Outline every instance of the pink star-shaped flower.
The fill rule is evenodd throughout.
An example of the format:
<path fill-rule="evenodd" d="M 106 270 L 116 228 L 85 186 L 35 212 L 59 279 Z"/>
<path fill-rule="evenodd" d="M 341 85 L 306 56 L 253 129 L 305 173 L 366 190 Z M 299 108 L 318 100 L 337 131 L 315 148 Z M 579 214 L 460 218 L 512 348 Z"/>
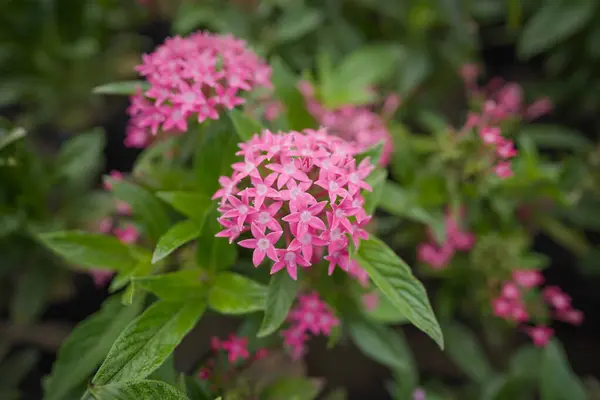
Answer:
<path fill-rule="evenodd" d="M 285 268 L 286 268 L 289 275 L 293 280 L 297 280 L 297 265 L 300 264 L 301 266 L 308 267 L 311 265 L 309 261 L 305 260 L 303 256 L 300 252 L 300 248 L 295 248 L 290 245 L 287 250 L 278 250 L 278 254 L 280 260 L 273 265 L 270 273 L 273 274 Z"/>
<path fill-rule="evenodd" d="M 283 218 L 283 221 L 290 222 L 294 222 L 298 223 L 298 235 L 302 235 L 308 231 L 309 227 L 321 230 L 326 230 L 326 225 L 318 216 L 326 206 L 327 202 L 325 201 L 306 207 L 299 208 L 296 212 L 292 212 L 287 216 Z"/>
<path fill-rule="evenodd" d="M 253 239 L 248 239 L 237 242 L 240 246 L 251 249 L 254 249 L 252 259 L 254 266 L 258 266 L 264 259 L 266 255 L 268 257 L 277 263 L 279 260 L 276 250 L 274 246 L 282 235 L 282 231 L 268 233 L 266 236 L 254 222 L 251 226 L 251 232 L 254 237 Z"/>
<path fill-rule="evenodd" d="M 253 187 L 248 188 L 243 191 L 247 196 L 254 199 L 254 206 L 258 208 L 262 206 L 266 198 L 278 199 L 281 195 L 274 189 L 271 187 L 277 178 L 277 173 L 273 173 L 269 175 L 264 179 L 259 178 L 253 178 L 251 179 Z"/>
<path fill-rule="evenodd" d="M 282 202 L 276 202 L 271 204 L 267 207 L 263 207 L 252 215 L 251 222 L 256 224 L 263 232 L 267 227 L 273 231 L 282 231 L 281 226 L 275 217 L 275 216 L 282 206 Z"/>
<path fill-rule="evenodd" d="M 278 173 L 277 184 L 278 189 L 281 189 L 290 179 L 294 179 L 298 181 L 307 182 L 312 182 L 305 173 L 299 169 L 297 158 L 293 160 L 289 160 L 288 162 L 280 164 L 275 163 L 266 165 L 267 168 Z"/>
<path fill-rule="evenodd" d="M 222 348 L 228 352 L 228 360 L 231 364 L 239 359 L 244 360 L 249 357 L 248 344 L 248 339 L 244 337 L 242 338 L 232 335 L 229 339 L 222 342 Z"/>

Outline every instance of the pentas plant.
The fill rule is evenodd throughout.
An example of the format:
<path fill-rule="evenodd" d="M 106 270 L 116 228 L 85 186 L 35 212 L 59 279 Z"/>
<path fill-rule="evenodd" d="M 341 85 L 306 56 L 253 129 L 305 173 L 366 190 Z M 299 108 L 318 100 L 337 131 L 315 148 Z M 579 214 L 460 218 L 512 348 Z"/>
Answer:
<path fill-rule="evenodd" d="M 361 270 L 359 264 L 349 256 L 349 240 L 358 248 L 360 239 L 367 239 L 368 235 L 364 228 L 371 218 L 364 209 L 364 200 L 360 190 L 372 191 L 371 187 L 365 180 L 374 168 L 367 157 L 358 163 L 355 157 L 358 152 L 354 146 L 340 138 L 328 134 L 325 128 L 317 130 L 274 134 L 267 130 L 240 145 L 241 150 L 237 154 L 243 156 L 243 161 L 233 164 L 233 176 L 218 178 L 222 186 L 212 198 L 220 199 L 219 211 L 222 215 L 218 222 L 226 229 L 216 234 L 232 242 L 244 233 L 250 233 L 252 238 L 239 241 L 239 245 L 253 250 L 252 262 L 256 267 L 267 258 L 273 261 L 271 274 L 285 269 L 291 278 L 296 280 L 298 276 L 298 266 L 309 269 L 321 259 L 329 261 L 328 274 L 331 275 L 337 266 L 345 271 Z"/>
<path fill-rule="evenodd" d="M 376 237 L 372 220 L 386 180 L 385 159 L 392 150 L 384 122 L 388 116 L 378 116 L 361 107 L 344 107 L 317 122 L 302 105 L 302 95 L 297 89 L 298 80 L 285 64 L 277 62 L 277 80 L 270 82 L 271 68 L 237 38 L 201 32 L 185 37 L 173 37 L 146 56 L 137 70 L 147 81 L 103 87 L 132 95 L 126 145 L 145 148 L 128 176 L 114 170 L 106 177 L 105 190 L 114 196 L 113 213 L 90 232 L 72 231 L 45 233 L 39 238 L 50 250 L 81 268 L 90 269 L 100 285 L 114 274 L 105 306 L 75 330 L 63 347 L 45 389 L 50 400 L 67 398 L 91 377 L 85 397 L 103 398 L 116 392 L 128 398 L 168 399 L 257 398 L 268 400 L 298 397 L 314 400 L 321 390 L 309 378 L 278 377 L 276 382 L 241 388 L 248 372 L 261 362 L 266 350 L 285 355 L 280 363 L 302 362 L 312 336 L 327 336 L 331 347 L 350 339 L 368 356 L 394 369 L 403 364 L 403 336 L 387 324 L 410 321 L 443 348 L 443 336 L 424 288 L 393 249 Z M 176 382 L 163 376 L 177 376 L 167 358 L 197 324 L 210 329 L 202 317 L 207 309 L 223 318 L 244 318 L 240 331 L 227 338 L 198 344 L 197 362 Z M 259 122 L 251 116 L 253 106 L 265 107 L 262 88 L 266 88 L 270 103 L 278 108 Z M 80 354 L 89 354 L 84 366 L 79 365 Z M 391 114 L 396 106 L 391 99 L 386 107 Z M 208 359 L 201 349 L 211 347 Z"/>
<path fill-rule="evenodd" d="M 143 63 L 137 67 L 138 73 L 147 80 L 149 87 L 146 91 L 139 89 L 131 98 L 131 103 L 128 112 L 131 117 L 124 145 L 131 147 L 145 147 L 152 142 L 157 135 L 179 135 L 188 131 L 188 123 L 192 118 L 201 124 L 208 119 L 217 120 L 222 110 L 229 110 L 244 103 L 243 94 L 249 92 L 258 87 L 270 87 L 271 68 L 255 54 L 247 49 L 244 41 L 229 35 L 216 35 L 206 32 L 198 32 L 184 38 L 176 36 L 168 39 L 152 53 L 143 56 Z"/>

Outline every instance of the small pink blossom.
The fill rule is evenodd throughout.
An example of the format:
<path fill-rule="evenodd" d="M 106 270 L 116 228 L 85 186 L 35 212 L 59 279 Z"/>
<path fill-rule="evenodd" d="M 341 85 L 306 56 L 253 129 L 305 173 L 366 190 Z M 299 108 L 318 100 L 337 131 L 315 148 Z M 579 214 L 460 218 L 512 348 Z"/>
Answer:
<path fill-rule="evenodd" d="M 512 300 L 516 300 L 516 299 L 520 298 L 520 292 L 518 288 L 515 284 L 511 282 L 506 282 L 502 287 L 501 293 L 504 298 Z"/>
<path fill-rule="evenodd" d="M 316 292 L 310 294 L 299 296 L 295 306 L 290 311 L 287 318 L 290 327 L 280 333 L 284 339 L 284 344 L 289 350 L 295 360 L 303 355 L 305 348 L 305 344 L 309 337 L 308 333 L 315 335 L 323 334 L 321 335 L 330 336 L 332 328 L 339 326 L 340 322 L 331 311 L 326 303 L 321 300 Z"/>
<path fill-rule="evenodd" d="M 97 232 L 102 233 L 109 233 L 111 230 L 113 225 L 113 221 L 112 219 L 107 217 L 108 218 L 102 218 L 102 219 L 98 221 L 96 228 Z"/>
<path fill-rule="evenodd" d="M 274 246 L 282 235 L 282 231 L 276 231 L 266 234 L 262 232 L 256 223 L 251 224 L 251 231 L 253 235 L 254 239 L 248 239 L 237 242 L 240 246 L 254 250 L 252 258 L 253 264 L 257 267 L 264 259 L 266 255 L 268 258 L 276 262 L 280 261 Z"/>
<path fill-rule="evenodd" d="M 542 284 L 544 280 L 542 276 L 539 271 L 535 270 L 526 270 L 517 270 L 513 271 L 512 276 L 517 285 L 521 286 L 521 287 L 530 289 L 538 286 Z"/>
<path fill-rule="evenodd" d="M 530 120 L 534 120 L 548 114 L 552 111 L 553 107 L 552 101 L 547 97 L 542 97 L 535 100 L 525 111 L 525 118 Z"/>
<path fill-rule="evenodd" d="M 231 363 L 235 362 L 239 359 L 243 360 L 248 359 L 250 355 L 247 347 L 248 345 L 248 338 L 231 335 L 229 339 L 221 342 L 221 348 L 228 353 L 228 361 Z"/>
<path fill-rule="evenodd" d="M 526 332 L 531 338 L 535 346 L 540 347 L 545 347 L 548 343 L 552 337 L 554 333 L 554 329 L 544 326 L 535 326 L 537 327 L 526 328 Z"/>
<path fill-rule="evenodd" d="M 121 242 L 128 244 L 135 243 L 139 237 L 139 233 L 135 226 L 129 224 L 122 228 L 118 228 L 120 227 L 115 228 L 113 232 Z"/>
<path fill-rule="evenodd" d="M 547 286 L 543 291 L 544 297 L 549 304 L 553 306 L 556 310 L 561 311 L 565 311 L 571 308 L 571 298 L 559 288 L 555 286 Z"/>
<path fill-rule="evenodd" d="M 494 168 L 494 172 L 499 178 L 504 179 L 508 178 L 513 176 L 513 172 L 511 168 L 511 164 L 508 162 L 499 162 Z"/>
<path fill-rule="evenodd" d="M 479 133 L 482 140 L 485 144 L 492 145 L 499 143 L 501 139 L 501 133 L 499 128 L 495 127 L 483 127 L 480 131 Z"/>
<path fill-rule="evenodd" d="M 578 326 L 582 324 L 584 319 L 584 315 L 582 311 L 570 308 L 565 310 L 556 312 L 556 319 L 568 323 L 572 325 Z"/>
<path fill-rule="evenodd" d="M 362 297 L 362 301 L 363 305 L 367 311 L 372 311 L 376 309 L 379 302 L 379 298 L 376 292 L 365 294 Z"/>
<path fill-rule="evenodd" d="M 416 388 L 418 389 L 415 389 L 412 396 L 412 400 L 426 400 L 426 392 L 422 389 L 420 388 Z"/>
<path fill-rule="evenodd" d="M 109 178 L 115 181 L 119 181 L 123 179 L 123 174 L 119 171 L 115 170 L 111 170 L 109 174 Z M 104 186 L 105 190 L 109 191 L 112 190 L 112 185 L 108 179 L 104 179 Z"/>
<path fill-rule="evenodd" d="M 101 288 L 105 287 L 112 278 L 115 272 L 104 270 L 97 269 L 93 269 L 88 271 L 89 275 L 93 278 L 94 283 L 97 288 Z"/>

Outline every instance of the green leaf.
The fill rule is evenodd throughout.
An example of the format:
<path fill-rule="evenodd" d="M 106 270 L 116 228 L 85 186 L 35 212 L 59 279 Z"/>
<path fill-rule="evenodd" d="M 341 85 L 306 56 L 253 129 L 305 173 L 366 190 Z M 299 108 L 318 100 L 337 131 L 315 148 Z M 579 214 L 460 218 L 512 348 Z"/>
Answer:
<path fill-rule="evenodd" d="M 241 275 L 227 272 L 223 272 L 216 277 L 209 293 L 209 306 L 216 311 L 223 314 L 230 314 L 234 315 L 250 313 L 256 311 L 264 310 L 267 292 L 267 287 Z"/>
<path fill-rule="evenodd" d="M 356 160 L 357 164 L 364 159 L 368 157 L 370 158 L 370 163 L 375 166 L 379 164 L 386 142 L 385 140 L 382 140 L 371 146 L 364 151 L 356 155 Z"/>
<path fill-rule="evenodd" d="M 469 378 L 478 383 L 482 384 L 489 380 L 493 374 L 492 368 L 478 342 L 474 334 L 465 327 L 457 323 L 449 323 L 443 325 L 443 331 L 446 344 L 446 350 L 452 360 Z"/>
<path fill-rule="evenodd" d="M 197 265 L 209 271 L 215 271 L 227 269 L 236 261 L 237 254 L 236 247 L 232 245 L 224 238 L 215 237 L 215 235 L 223 229 L 217 220 L 220 216 L 215 203 L 211 209 L 206 218 L 201 235 L 197 243 Z"/>
<path fill-rule="evenodd" d="M 120 82 L 115 82 L 102 85 L 95 87 L 91 92 L 95 94 L 118 95 L 127 95 L 125 96 L 133 95 L 137 92 L 138 88 L 144 91 L 148 90 L 150 86 L 147 82 L 143 81 L 124 81 Z"/>
<path fill-rule="evenodd" d="M 0 151 L 12 143 L 20 139 L 25 137 L 27 133 L 25 129 L 20 127 L 16 127 L 7 132 L 0 130 Z"/>
<path fill-rule="evenodd" d="M 585 400 L 588 398 L 584 387 L 578 377 L 572 372 L 562 347 L 555 339 L 545 347 L 540 368 L 540 381 L 539 381 L 541 400 Z"/>
<path fill-rule="evenodd" d="M 233 109 L 229 111 L 229 116 L 232 122 L 234 128 L 238 136 L 242 142 L 248 141 L 256 134 L 260 134 L 264 128 L 260 123 L 248 115 L 237 109 Z"/>
<path fill-rule="evenodd" d="M 292 7 L 287 10 L 278 20 L 274 27 L 274 39 L 279 45 L 289 41 L 294 41 L 316 30 L 318 26 L 322 24 L 323 20 L 323 16 L 319 10 L 302 6 L 301 8 Z"/>
<path fill-rule="evenodd" d="M 153 241 L 157 241 L 167 230 L 169 226 L 169 219 L 160 201 L 151 193 L 145 189 L 137 185 L 124 181 L 117 181 L 111 180 L 112 190 L 116 197 L 130 205 L 134 215 L 139 217 L 145 226 L 150 237 Z"/>
<path fill-rule="evenodd" d="M 187 269 L 165 274 L 143 277 L 134 277 L 133 281 L 141 288 L 148 291 L 165 300 L 177 301 L 178 300 L 197 300 L 205 296 L 207 291 L 207 286 L 202 279 L 202 271 L 197 269 Z"/>
<path fill-rule="evenodd" d="M 261 398 L 268 400 L 312 400 L 316 398 L 322 389 L 322 383 L 318 380 L 310 380 L 305 378 L 295 377 L 287 377 L 279 380 L 265 389 Z"/>
<path fill-rule="evenodd" d="M 85 185 L 90 183 L 100 171 L 105 143 L 104 131 L 101 129 L 95 129 L 90 132 L 78 135 L 72 138 L 63 145 L 56 160 L 57 170 L 57 176 L 66 178 L 69 183 L 80 185 Z"/>
<path fill-rule="evenodd" d="M 528 137 L 537 147 L 542 148 L 577 151 L 585 152 L 593 150 L 594 144 L 579 132 L 562 126 L 552 125 L 535 124 L 524 127 L 519 134 L 519 136 Z"/>
<path fill-rule="evenodd" d="M 378 298 L 376 307 L 371 310 L 364 310 L 365 314 L 370 318 L 380 323 L 391 324 L 398 324 L 407 322 L 407 318 L 392 304 L 388 298 L 384 296 L 378 291 L 377 292 Z"/>
<path fill-rule="evenodd" d="M 296 297 L 300 284 L 298 280 L 293 280 L 284 270 L 283 273 L 274 274 L 271 278 L 268 288 L 264 317 L 257 336 L 262 337 L 270 335 L 278 329 L 284 321 Z"/>
<path fill-rule="evenodd" d="M 152 264 L 156 263 L 169 255 L 183 245 L 197 238 L 200 234 L 202 229 L 201 224 L 191 220 L 186 220 L 177 223 L 168 230 L 159 240 L 152 258 Z"/>
<path fill-rule="evenodd" d="M 364 353 L 375 360 L 393 369 L 400 371 L 407 371 L 411 369 L 411 358 L 408 347 L 403 338 L 399 333 L 390 328 L 372 321 L 362 320 L 355 320 L 350 322 L 350 333 L 355 343 L 361 350 Z"/>
<path fill-rule="evenodd" d="M 364 208 L 367 214 L 373 214 L 379 203 L 383 192 L 387 176 L 387 170 L 383 169 L 377 169 L 367 177 L 366 182 L 372 187 L 372 191 L 364 191 L 363 194 L 364 200 L 365 198 Z"/>
<path fill-rule="evenodd" d="M 223 130 L 217 129 L 214 125 L 210 125 L 196 154 L 195 161 L 195 169 L 197 180 L 202 186 L 198 188 L 207 196 L 211 198 L 220 187 L 217 179 L 221 176 L 231 176 L 232 172 L 231 166 L 237 159 L 236 153 L 238 149 L 237 145 L 240 141 L 239 137 L 230 130 Z"/>
<path fill-rule="evenodd" d="M 141 302 L 128 307 L 121 305 L 119 297 L 114 295 L 104 303 L 101 310 L 89 317 L 74 328 L 71 334 L 63 343 L 58 351 L 58 355 L 51 372 L 44 385 L 45 400 L 62 400 L 66 398 L 66 394 L 88 379 L 107 354 L 116 338 L 138 313 L 141 307 Z"/>
<path fill-rule="evenodd" d="M 188 400 L 187 396 L 165 382 L 148 380 L 141 380 L 141 381 L 110 384 L 105 386 L 99 386 L 91 388 L 90 391 L 96 400 L 184 400 Z"/>
<path fill-rule="evenodd" d="M 337 69 L 334 78 L 334 87 L 339 88 L 348 87 L 358 89 L 363 89 L 371 85 L 382 82 L 391 75 L 398 58 L 398 47 L 394 44 L 374 44 L 364 46 L 355 51 L 343 60 Z"/>
<path fill-rule="evenodd" d="M 300 130 L 308 128 L 314 128 L 317 124 L 311 114 L 307 111 L 305 101 L 302 95 L 297 88 L 298 79 L 286 64 L 280 58 L 276 57 L 271 60 L 272 72 L 272 79 L 277 97 L 286 106 L 284 112 L 287 122 L 287 128 L 290 130 Z"/>
<path fill-rule="evenodd" d="M 10 312 L 11 318 L 14 322 L 23 324 L 31 322 L 40 315 L 44 308 L 52 283 L 52 269 L 44 265 L 38 265 L 28 268 L 18 281 L 10 306 Z"/>
<path fill-rule="evenodd" d="M 213 202 L 209 197 L 201 193 L 185 191 L 174 191 L 172 192 L 158 192 L 156 195 L 175 209 L 184 215 L 197 221 L 203 221 Z"/>
<path fill-rule="evenodd" d="M 44 233 L 39 235 L 40 240 L 48 248 L 75 265 L 92 269 L 105 269 L 117 271 L 127 271 L 133 268 L 138 262 L 131 247 L 122 243 L 115 237 L 81 231 L 59 231 L 61 232 Z"/>
<path fill-rule="evenodd" d="M 92 380 L 93 385 L 98 385 L 143 379 L 159 367 L 186 335 L 196 324 L 206 309 L 202 302 L 177 302 L 157 301 L 126 328 L 114 343 L 106 359 Z"/>
<path fill-rule="evenodd" d="M 564 224 L 560 221 L 551 217 L 539 215 L 535 221 L 546 234 L 554 240 L 577 255 L 582 256 L 588 252 L 590 247 L 584 235 L 580 232 L 572 229 Z"/>
<path fill-rule="evenodd" d="M 367 272 L 373 281 L 390 301 L 409 321 L 429 335 L 440 347 L 444 347 L 442 331 L 431 307 L 424 287 L 414 276 L 409 266 L 401 259 L 386 245 L 372 235 L 369 240 L 362 240 L 355 259 Z"/>
<path fill-rule="evenodd" d="M 565 40 L 584 28 L 592 19 L 595 14 L 594 10 L 597 4 L 594 0 L 582 0 L 577 2 L 573 2 L 566 0 L 555 0 L 545 3 L 543 7 L 539 7 L 534 15 L 526 24 L 519 40 L 517 47 L 518 53 L 521 58 L 529 58 L 549 49 L 559 43 Z"/>
<path fill-rule="evenodd" d="M 0 368 L 0 389 L 18 388 L 21 382 L 30 371 L 37 363 L 40 357 L 39 351 L 32 349 L 26 349 L 13 355 L 3 362 Z"/>

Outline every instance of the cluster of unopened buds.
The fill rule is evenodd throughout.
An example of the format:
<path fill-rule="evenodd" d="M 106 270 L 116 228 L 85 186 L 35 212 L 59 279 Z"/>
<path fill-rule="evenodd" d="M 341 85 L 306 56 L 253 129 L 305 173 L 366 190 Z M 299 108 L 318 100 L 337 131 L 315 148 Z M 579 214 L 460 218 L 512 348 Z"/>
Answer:
<path fill-rule="evenodd" d="M 339 321 L 325 302 L 321 300 L 317 293 L 313 293 L 301 295 L 297 298 L 296 305 L 290 311 L 287 317 L 288 324 L 288 328 L 281 331 L 285 346 L 293 359 L 299 359 L 305 354 L 306 343 L 311 335 L 317 335 L 330 336 L 333 328 L 341 325 Z"/>
<path fill-rule="evenodd" d="M 140 89 L 131 98 L 131 104 L 127 111 L 131 117 L 125 141 L 125 146 L 142 148 L 149 145 L 160 132 L 168 134 L 181 134 L 188 130 L 188 121 L 193 118 L 200 123 L 208 119 L 217 120 L 221 110 L 230 110 L 246 101 L 241 95 L 258 87 L 271 88 L 271 68 L 255 54 L 246 48 L 245 42 L 230 35 L 217 35 L 206 32 L 196 32 L 184 38 L 177 36 L 168 39 L 151 53 L 143 55 L 143 63 L 136 68 L 140 75 L 146 78 L 150 88 L 144 91 Z"/>
<path fill-rule="evenodd" d="M 137 242 L 140 235 L 138 230 L 134 225 L 127 223 L 122 225 L 118 223 L 119 217 L 131 216 L 131 208 L 129 204 L 120 200 L 116 200 L 116 217 L 110 216 L 105 217 L 99 220 L 96 225 L 94 231 L 106 234 L 111 233 L 119 239 L 123 243 L 128 244 Z M 100 288 L 104 287 L 111 279 L 114 273 L 110 271 L 96 269 L 88 271 L 92 277 L 96 286 Z M 123 176 L 121 172 L 114 170 L 109 173 L 110 179 L 114 181 L 122 180 Z M 113 187 L 107 179 L 104 183 L 105 190 L 110 191 Z"/>
<path fill-rule="evenodd" d="M 499 317 L 520 324 L 530 322 L 530 316 L 525 299 L 528 294 L 533 290 L 539 289 L 544 280 L 539 270 L 514 270 L 512 276 L 512 280 L 503 283 L 499 296 L 492 301 L 493 313 Z M 546 286 L 541 291 L 544 302 L 549 308 L 552 318 L 575 325 L 581 325 L 584 317 L 581 311 L 573 308 L 571 304 L 571 298 L 559 288 L 555 286 Z M 528 326 L 523 329 L 531 338 L 536 346 L 545 346 L 553 335 L 553 329 L 545 325 Z"/>
<path fill-rule="evenodd" d="M 502 122 L 518 117 L 530 120 L 538 118 L 550 112 L 552 108 L 552 102 L 547 98 L 540 98 L 526 108 L 523 105 L 523 89 L 516 83 L 506 83 L 499 78 L 494 78 L 485 88 L 480 88 L 476 82 L 479 75 L 479 70 L 477 66 L 469 64 L 462 67 L 461 74 L 471 98 L 481 99 L 483 104 L 480 113 L 469 113 L 462 132 L 475 130 L 486 148 L 488 157 L 492 160 L 494 173 L 501 179 L 509 178 L 513 175 L 510 160 L 518 154 L 511 139 L 502 136 Z"/>
<path fill-rule="evenodd" d="M 199 371 L 197 376 L 202 380 L 212 380 L 218 373 L 220 382 L 228 380 L 233 372 L 244 368 L 256 361 L 262 359 L 268 355 L 268 350 L 265 348 L 258 349 L 251 354 L 248 348 L 248 338 L 234 335 L 230 335 L 228 339 L 222 340 L 217 337 L 211 338 L 211 349 L 213 354 Z M 227 369 L 221 370 L 224 365 L 219 365 L 219 355 L 225 355 L 227 362 Z"/>
<path fill-rule="evenodd" d="M 328 274 L 332 274 L 337 266 L 364 282 L 368 277 L 357 263 L 350 259 L 348 250 L 351 239 L 357 248 L 361 239 L 367 239 L 368 235 L 364 228 L 371 218 L 364 209 L 364 200 L 360 190 L 373 190 L 365 180 L 374 167 L 368 157 L 358 163 L 355 158 L 357 151 L 353 145 L 340 138 L 328 134 L 325 128 L 274 134 L 266 130 L 238 146 L 242 149 L 236 154 L 243 156 L 243 161 L 232 164 L 233 176 L 219 178 L 221 187 L 212 198 L 220 199 L 219 211 L 222 215 L 218 221 L 225 228 L 216 236 L 227 238 L 232 242 L 243 233 L 250 233 L 252 238 L 239 241 L 240 246 L 253 250 L 252 262 L 256 267 L 267 258 L 273 261 L 272 274 L 285 268 L 292 279 L 297 280 L 298 266 L 309 268 L 323 258 L 329 262 Z M 328 254 L 323 257 L 325 248 Z"/>
<path fill-rule="evenodd" d="M 428 229 L 428 241 L 419 245 L 417 251 L 418 260 L 428 265 L 435 269 L 442 269 L 448 266 L 457 251 L 467 251 L 471 249 L 475 242 L 475 237 L 473 233 L 462 230 L 457 221 L 457 218 L 447 213 L 445 219 L 445 242 L 440 245 L 437 243 L 432 232 Z"/>
<path fill-rule="evenodd" d="M 395 94 L 391 94 L 385 99 L 381 115 L 374 112 L 367 106 L 360 106 L 348 105 L 332 110 L 328 110 L 316 99 L 314 87 L 307 81 L 301 81 L 298 85 L 299 91 L 303 94 L 307 109 L 319 124 L 328 128 L 329 133 L 343 138 L 348 141 L 353 143 L 362 151 L 380 142 L 384 142 L 384 150 L 380 159 L 380 165 L 387 165 L 393 146 L 392 139 L 386 124 L 386 119 L 391 117 L 400 105 L 400 98 Z"/>

